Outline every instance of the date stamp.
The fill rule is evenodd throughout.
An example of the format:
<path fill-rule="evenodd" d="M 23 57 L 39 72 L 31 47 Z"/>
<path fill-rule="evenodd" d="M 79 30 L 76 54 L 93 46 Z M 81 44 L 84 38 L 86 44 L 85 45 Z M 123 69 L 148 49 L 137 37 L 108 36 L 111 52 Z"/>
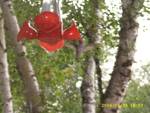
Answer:
<path fill-rule="evenodd" d="M 143 108 L 144 106 L 144 104 L 140 103 L 128 103 L 118 104 L 114 104 L 110 103 L 112 104 L 101 104 L 101 107 L 104 108 L 110 108 L 108 109 L 115 108 Z"/>

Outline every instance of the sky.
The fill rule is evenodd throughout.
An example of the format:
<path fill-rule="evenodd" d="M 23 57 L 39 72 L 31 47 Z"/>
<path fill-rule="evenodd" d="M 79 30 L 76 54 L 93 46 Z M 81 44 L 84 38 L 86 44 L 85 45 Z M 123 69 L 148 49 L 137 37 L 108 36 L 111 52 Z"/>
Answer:
<path fill-rule="evenodd" d="M 139 62 L 144 63 L 150 62 L 150 51 L 149 53 L 150 47 L 150 20 L 146 20 L 148 19 L 145 17 L 139 17 L 138 20 L 139 24 L 140 22 L 140 27 L 138 33 L 139 31 L 136 44 L 136 49 L 135 60 Z"/>

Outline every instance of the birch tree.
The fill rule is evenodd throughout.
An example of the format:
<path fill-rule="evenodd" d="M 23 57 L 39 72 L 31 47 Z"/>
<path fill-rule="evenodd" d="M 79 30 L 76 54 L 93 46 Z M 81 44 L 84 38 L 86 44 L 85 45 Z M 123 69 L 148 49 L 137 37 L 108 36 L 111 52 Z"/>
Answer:
<path fill-rule="evenodd" d="M 41 101 L 39 85 L 34 71 L 31 63 L 27 57 L 26 56 L 27 52 L 26 54 L 25 46 L 21 43 L 23 42 L 17 42 L 16 38 L 19 31 L 19 27 L 18 22 L 13 10 L 12 1 L 10 0 L 0 0 L 0 5 L 1 5 L 4 17 L 6 29 L 7 29 L 10 35 L 12 45 L 13 45 L 14 52 L 16 55 L 16 63 L 19 74 L 20 74 L 24 84 L 25 90 L 25 94 L 27 102 L 28 110 L 27 112 L 32 113 L 38 113 L 42 112 L 41 105 Z"/>
<path fill-rule="evenodd" d="M 128 83 L 131 78 L 132 70 L 131 68 L 134 60 L 135 46 L 136 39 L 138 34 L 138 29 L 139 25 L 137 21 L 136 20 L 140 10 L 143 6 L 143 4 L 144 0 L 122 0 L 122 11 L 123 9 L 122 17 L 120 21 L 121 27 L 119 34 L 120 35 L 119 40 L 118 52 L 117 52 L 115 65 L 113 71 L 111 75 L 111 79 L 105 93 L 103 101 L 103 109 L 101 113 L 119 113 L 119 108 L 117 107 L 118 106 L 109 108 L 104 106 L 107 104 L 118 105 L 123 103 L 123 97 L 125 96 Z"/>
<path fill-rule="evenodd" d="M 95 19 L 91 23 L 90 27 L 87 28 L 87 32 L 86 34 L 89 39 L 90 40 L 89 45 L 93 45 L 92 46 L 90 54 L 88 52 L 88 60 L 86 61 L 88 66 L 87 66 L 84 77 L 83 76 L 83 81 L 81 89 L 81 93 L 83 102 L 83 113 L 96 113 L 96 98 L 95 100 L 96 92 L 96 88 L 95 90 L 96 85 L 95 81 L 96 81 L 95 75 L 97 74 L 99 79 L 98 78 L 98 82 L 101 82 L 101 70 L 99 66 L 100 66 L 98 55 L 100 51 L 101 43 L 101 39 L 102 39 L 99 26 L 100 26 L 100 21 L 102 13 L 99 11 L 101 11 L 100 4 L 103 5 L 104 1 L 92 0 L 88 2 L 92 3 L 91 4 L 92 12 L 94 12 L 94 14 L 93 14 Z M 99 83 L 99 90 L 101 88 L 100 85 L 102 83 Z M 88 46 L 84 49 L 88 48 Z"/>
<path fill-rule="evenodd" d="M 96 108 L 95 103 L 96 105 L 95 96 L 95 71 L 96 67 L 95 62 L 93 57 L 92 57 L 90 58 L 89 58 L 86 65 L 87 65 L 85 72 L 85 76 L 84 74 L 81 88 L 82 102 L 82 107 L 83 113 L 96 113 Z"/>
<path fill-rule="evenodd" d="M 8 67 L 7 57 L 6 46 L 5 37 L 4 28 L 4 24 L 2 14 L 0 10 L 0 84 L 2 97 L 3 103 L 3 113 L 13 113 L 13 107 L 12 98 L 10 82 L 10 77 Z"/>

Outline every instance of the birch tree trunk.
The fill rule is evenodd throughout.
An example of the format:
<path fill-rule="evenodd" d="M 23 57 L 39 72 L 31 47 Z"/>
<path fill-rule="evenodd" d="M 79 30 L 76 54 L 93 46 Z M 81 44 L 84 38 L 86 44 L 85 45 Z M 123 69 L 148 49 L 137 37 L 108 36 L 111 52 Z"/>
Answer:
<path fill-rule="evenodd" d="M 87 37 L 89 37 L 90 42 L 93 46 L 94 47 L 91 53 L 92 54 L 88 54 L 87 67 L 86 72 L 83 78 L 83 82 L 81 88 L 81 92 L 83 104 L 83 113 L 96 113 L 96 101 L 95 97 L 96 93 L 95 86 L 96 88 L 95 78 L 95 74 L 97 74 L 99 79 L 97 80 L 101 80 L 101 73 L 98 69 L 100 69 L 101 70 L 99 66 L 100 65 L 98 57 L 99 50 L 101 45 L 100 45 L 102 36 L 101 38 L 100 30 L 99 26 L 101 17 L 100 7 L 99 6 L 102 1 L 103 4 L 103 1 L 95 0 L 91 0 L 93 9 L 90 10 L 93 10 L 95 18 L 96 18 L 94 22 L 92 22 L 92 26 L 89 27 L 87 31 Z M 100 85 L 102 83 L 99 83 L 99 84 Z M 97 81 L 100 82 L 101 82 L 102 81 Z M 98 87 L 101 88 L 101 86 Z M 98 73 L 99 71 L 100 73 Z"/>
<path fill-rule="evenodd" d="M 1 89 L 3 104 L 4 108 L 3 106 L 3 113 L 13 113 L 13 107 L 12 98 L 10 84 L 10 80 L 8 68 L 7 56 L 6 47 L 5 39 L 4 26 L 3 18 L 0 10 L 0 81 Z"/>
<path fill-rule="evenodd" d="M 95 102 L 96 104 L 95 97 L 95 71 L 96 67 L 95 62 L 93 57 L 91 57 L 90 59 L 89 57 L 87 64 L 86 63 L 87 67 L 85 71 L 85 74 L 83 78 L 81 89 L 82 101 L 82 107 L 83 113 L 95 113 L 96 108 L 95 107 Z"/>
<path fill-rule="evenodd" d="M 0 5 L 1 5 L 4 17 L 6 29 L 7 29 L 10 35 L 11 40 L 14 50 L 15 53 L 17 58 L 16 59 L 16 63 L 19 74 L 20 74 L 24 84 L 25 88 L 25 95 L 27 100 L 29 113 L 41 113 L 42 109 L 41 108 L 41 102 L 40 91 L 37 79 L 36 78 L 35 73 L 32 66 L 31 62 L 27 59 L 26 54 L 25 48 L 21 42 L 17 42 L 16 38 L 19 31 L 19 28 L 16 16 L 14 14 L 11 0 L 0 0 Z"/>
<path fill-rule="evenodd" d="M 94 28 L 92 28 L 90 32 L 90 29 L 89 27 L 90 34 L 88 31 L 88 36 L 91 38 L 93 38 L 91 42 L 92 44 L 93 42 L 94 48 L 92 50 L 94 51 L 90 54 L 88 56 L 87 60 L 84 62 L 87 62 L 87 67 L 85 71 L 85 76 L 84 74 L 81 88 L 82 101 L 83 113 L 96 113 L 96 98 L 95 100 L 96 92 L 96 88 L 95 90 L 96 86 L 95 81 L 96 81 L 95 74 L 99 75 L 98 76 L 98 81 L 99 79 L 98 83 L 99 85 L 102 83 L 99 83 L 101 79 L 101 68 L 99 67 L 100 63 L 99 62 L 99 58 L 98 60 L 95 52 L 99 49 L 100 39 L 101 41 L 101 36 L 97 34 L 98 33 L 94 31 L 92 32 L 91 33 L 92 29 Z M 100 88 L 101 88 L 101 86 L 97 86 Z"/>
<path fill-rule="evenodd" d="M 116 60 L 115 64 L 111 77 L 111 79 L 108 86 L 105 94 L 103 103 L 104 107 L 101 113 L 119 113 L 119 109 L 116 105 L 116 108 L 114 105 L 122 104 L 123 102 L 123 97 L 125 96 L 128 83 L 131 78 L 131 67 L 134 60 L 133 56 L 134 58 L 135 48 L 134 50 L 136 40 L 138 33 L 138 29 L 139 25 L 136 20 L 140 9 L 142 8 L 144 0 L 122 0 L 122 6 L 123 12 L 121 20 L 121 30 L 119 34 L 120 35 L 120 39 L 117 56 L 116 55 Z M 112 105 L 114 106 L 109 108 L 104 106 L 106 105 L 106 104 Z"/>

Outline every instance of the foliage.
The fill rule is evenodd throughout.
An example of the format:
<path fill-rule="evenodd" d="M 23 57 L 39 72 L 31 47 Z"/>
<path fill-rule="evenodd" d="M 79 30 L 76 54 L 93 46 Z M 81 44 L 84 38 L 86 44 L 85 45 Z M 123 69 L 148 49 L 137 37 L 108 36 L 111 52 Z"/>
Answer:
<path fill-rule="evenodd" d="M 42 49 L 38 46 L 38 42 L 34 41 L 30 41 L 30 43 L 24 41 L 24 43 L 27 48 L 28 57 L 32 63 L 41 88 L 45 112 L 43 113 L 81 113 L 81 102 L 80 89 L 76 87 L 76 83 L 81 80 L 84 68 L 84 62 L 86 55 L 81 57 L 78 62 L 75 58 L 74 52 L 70 49 L 66 48 L 59 50 L 59 52 L 51 53 L 47 53 Z M 68 21 L 74 19 L 76 20 L 81 33 L 87 45 L 88 45 L 90 41 L 90 37 L 86 35 L 88 27 L 91 27 L 94 22 L 98 20 L 93 12 L 93 8 L 91 0 L 84 0 L 83 2 L 79 2 L 82 0 L 63 0 L 63 5 L 62 9 L 64 16 L 64 26 L 67 26 L 72 22 Z M 115 12 L 111 11 L 108 7 L 103 4 L 99 4 L 102 8 L 102 16 L 99 27 L 100 27 L 101 34 L 103 38 L 101 46 L 100 55 L 101 61 L 104 62 L 106 61 L 107 57 L 111 55 L 109 50 L 116 47 L 118 43 L 118 32 L 120 28 L 119 25 L 119 19 L 116 15 Z M 15 60 L 15 56 L 12 50 L 12 48 L 9 44 L 10 41 L 8 36 L 6 34 L 7 40 L 8 54 L 9 70 L 11 77 L 11 84 L 13 96 L 14 107 L 15 113 L 24 113 L 25 105 L 25 100 L 23 95 L 24 91 L 22 82 L 16 69 Z M 16 14 L 20 25 L 27 19 L 34 16 L 38 14 L 41 6 L 41 0 L 13 0 L 13 4 L 15 9 L 15 14 Z M 135 102 L 135 95 L 133 92 L 135 92 L 138 99 L 136 102 L 143 102 L 146 106 L 150 104 L 148 101 L 149 96 L 148 85 L 142 86 L 135 82 L 130 84 L 130 85 L 126 99 L 126 102 Z M 136 109 L 124 109 L 122 113 L 148 113 L 150 110 L 146 107 L 140 112 Z M 0 101 L 0 103 L 0 113 L 2 106 Z M 72 41 L 68 43 L 74 44 Z"/>
<path fill-rule="evenodd" d="M 132 113 L 130 112 L 135 113 L 149 113 L 150 110 L 149 105 L 150 105 L 149 100 L 150 97 L 149 96 L 150 92 L 149 87 L 150 89 L 150 85 L 148 84 L 143 85 L 145 86 L 140 86 L 139 82 L 137 81 L 132 81 L 129 86 L 127 93 L 127 95 L 125 99 L 124 103 L 128 103 L 128 105 L 135 104 L 136 104 L 136 106 L 134 107 L 129 107 L 122 109 L 122 113 Z M 138 104 L 143 104 L 143 107 L 137 105 Z"/>

